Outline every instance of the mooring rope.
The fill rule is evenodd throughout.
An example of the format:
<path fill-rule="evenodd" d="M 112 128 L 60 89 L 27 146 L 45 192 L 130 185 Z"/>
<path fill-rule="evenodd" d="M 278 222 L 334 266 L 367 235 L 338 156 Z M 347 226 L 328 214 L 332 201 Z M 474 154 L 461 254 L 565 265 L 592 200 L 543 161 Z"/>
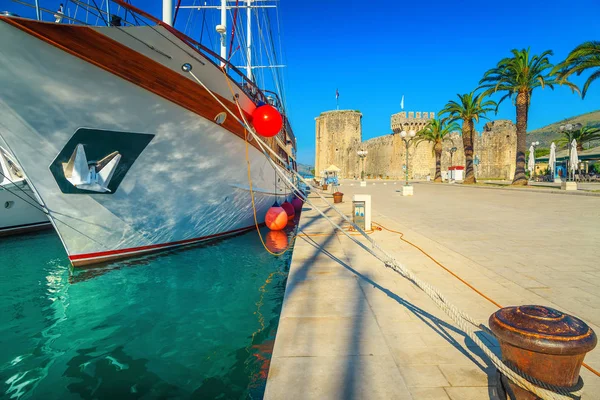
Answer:
<path fill-rule="evenodd" d="M 496 356 L 488 346 L 480 340 L 470 326 L 474 326 L 489 334 L 493 335 L 489 328 L 479 323 L 455 306 L 438 290 L 428 283 L 420 279 L 410 270 L 397 261 L 365 232 L 352 221 L 340 210 L 328 201 L 320 193 L 315 192 L 328 206 L 336 212 L 368 240 L 372 247 L 372 249 L 353 237 L 322 211 L 291 181 L 281 167 L 275 163 L 268 153 L 271 152 L 275 157 L 283 162 L 273 149 L 264 145 L 246 119 L 237 99 L 232 91 L 233 97 L 243 122 L 227 107 L 220 100 L 207 86 L 190 71 L 188 71 L 194 79 L 238 121 L 254 138 L 270 164 L 285 182 L 335 228 L 340 231 L 360 247 L 384 263 L 384 265 L 407 279 L 429 296 L 439 308 L 449 316 L 484 353 L 501 373 L 518 386 L 532 393 L 545 400 L 571 400 L 582 396 L 583 387 L 566 388 L 549 384 L 527 374 L 521 371 L 517 372 L 515 367 L 509 365 Z M 309 185 L 304 178 L 295 171 L 290 171 L 302 182 Z M 229 78 L 223 69 L 225 78 L 229 83 Z"/>

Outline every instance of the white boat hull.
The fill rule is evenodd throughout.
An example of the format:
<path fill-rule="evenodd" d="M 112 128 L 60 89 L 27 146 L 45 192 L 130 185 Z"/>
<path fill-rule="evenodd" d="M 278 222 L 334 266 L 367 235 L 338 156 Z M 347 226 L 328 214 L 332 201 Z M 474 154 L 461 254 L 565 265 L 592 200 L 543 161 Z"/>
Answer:
<path fill-rule="evenodd" d="M 246 153 L 250 164 L 258 222 L 262 223 L 267 209 L 277 200 L 282 200 L 286 193 L 274 170 L 262 153 L 219 125 L 153 93 L 31 36 L 5 23 L 0 23 L 0 85 L 3 89 L 0 101 L 0 133 L 13 151 L 34 189 L 42 200 L 73 264 L 82 265 L 196 242 L 253 228 L 255 223 L 249 188 Z M 122 134 L 126 143 L 130 134 L 154 135 L 130 167 L 117 189 L 110 193 L 63 193 L 57 178 L 49 168 L 76 132 L 82 127 Z"/>
<path fill-rule="evenodd" d="M 12 184 L 10 183 L 4 185 L 0 185 L 0 236 L 5 236 L 19 234 L 32 231 L 51 228 L 51 226 L 46 215 L 35 201 L 35 197 L 30 189 L 24 181 Z"/>

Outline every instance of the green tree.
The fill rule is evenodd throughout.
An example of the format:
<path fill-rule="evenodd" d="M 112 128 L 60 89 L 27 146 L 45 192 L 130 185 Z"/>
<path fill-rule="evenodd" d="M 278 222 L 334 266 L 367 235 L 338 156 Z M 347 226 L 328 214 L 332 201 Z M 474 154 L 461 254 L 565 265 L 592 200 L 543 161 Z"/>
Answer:
<path fill-rule="evenodd" d="M 550 149 L 548 148 L 535 147 L 535 159 L 546 156 L 550 154 Z"/>
<path fill-rule="evenodd" d="M 593 71 L 585 82 L 581 92 L 582 99 L 584 98 L 591 83 L 600 77 L 600 41 L 588 41 L 578 46 L 570 52 L 566 59 L 555 67 L 553 71 L 561 83 L 573 74 L 580 75 L 587 70 Z"/>
<path fill-rule="evenodd" d="M 486 118 L 485 114 L 491 111 L 494 111 L 497 105 L 493 100 L 483 101 L 483 95 L 472 92 L 464 94 L 458 94 L 458 101 L 450 100 L 440 112 L 440 114 L 448 114 L 448 118 L 450 123 L 460 120 L 462 120 L 462 136 L 465 159 L 465 177 L 463 183 L 468 184 L 476 183 L 473 165 L 473 160 L 474 154 L 473 147 L 475 131 L 475 123 L 479 122 L 481 118 Z"/>
<path fill-rule="evenodd" d="M 561 131 L 562 135 L 557 142 L 557 146 L 567 148 L 569 143 L 572 143 L 573 139 L 575 139 L 577 144 L 577 151 L 579 152 L 584 150 L 584 144 L 589 144 L 589 143 L 600 139 L 600 127 L 591 127 L 586 125 L 576 130 L 570 131 Z"/>
<path fill-rule="evenodd" d="M 456 122 L 447 123 L 446 119 L 441 119 L 439 118 L 430 120 L 426 126 L 416 134 L 416 146 L 423 142 L 433 143 L 432 150 L 435 156 L 435 166 L 436 168 L 434 182 L 442 182 L 441 171 L 441 161 L 443 145 L 443 142 L 448 139 L 451 133 L 460 129 Z"/>
<path fill-rule="evenodd" d="M 547 86 L 553 89 L 553 85 L 558 83 L 571 87 L 573 91 L 578 91 L 577 87 L 565 79 L 559 83 L 551 73 L 553 67 L 548 58 L 553 54 L 550 49 L 538 55 L 530 55 L 530 49 L 511 50 L 512 56 L 500 60 L 496 67 L 486 72 L 480 82 L 480 87 L 485 89 L 482 95 L 487 96 L 499 92 L 503 93 L 502 98 L 498 101 L 498 105 L 507 98 L 511 98 L 516 106 L 516 128 L 517 132 L 516 155 L 516 168 L 512 185 L 527 185 L 527 178 L 525 173 L 527 144 L 526 139 L 529 109 L 533 90 L 539 87 L 543 88 Z"/>

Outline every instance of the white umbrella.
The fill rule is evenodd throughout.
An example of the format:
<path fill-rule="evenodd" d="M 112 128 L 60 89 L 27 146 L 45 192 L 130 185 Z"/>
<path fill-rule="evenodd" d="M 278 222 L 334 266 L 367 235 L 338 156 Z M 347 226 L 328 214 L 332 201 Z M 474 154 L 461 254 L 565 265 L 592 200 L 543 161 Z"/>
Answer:
<path fill-rule="evenodd" d="M 574 174 L 578 167 L 579 161 L 577 151 L 577 144 L 575 139 L 574 138 L 571 144 L 571 148 L 569 153 L 569 157 L 570 169 L 573 175 L 575 175 Z"/>
<path fill-rule="evenodd" d="M 551 177 L 554 178 L 555 174 L 556 154 L 556 146 L 554 142 L 552 142 L 550 150 L 550 153 L 548 163 L 548 167 L 550 171 Z"/>
<path fill-rule="evenodd" d="M 532 177 L 534 173 L 535 165 L 535 149 L 533 145 L 531 145 L 529 149 L 529 156 L 528 165 L 528 169 L 530 172 L 530 176 Z"/>

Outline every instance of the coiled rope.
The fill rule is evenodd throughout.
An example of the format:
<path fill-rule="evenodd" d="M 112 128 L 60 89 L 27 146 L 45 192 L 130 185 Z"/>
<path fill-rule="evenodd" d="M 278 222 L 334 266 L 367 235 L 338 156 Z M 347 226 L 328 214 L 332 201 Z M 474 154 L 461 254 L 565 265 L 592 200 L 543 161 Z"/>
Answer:
<path fill-rule="evenodd" d="M 501 373 L 518 386 L 532 393 L 545 400 L 570 400 L 581 397 L 584 388 L 577 386 L 573 389 L 552 385 L 541 381 L 521 371 L 517 372 L 514 367 L 510 366 L 497 357 L 487 345 L 480 340 L 471 327 L 476 327 L 489 334 L 494 335 L 485 325 L 479 323 L 455 306 L 438 290 L 428 283 L 420 279 L 410 270 L 397 261 L 365 232 L 351 221 L 344 213 L 328 201 L 320 193 L 315 192 L 324 202 L 360 233 L 371 244 L 371 248 L 353 237 L 311 202 L 289 178 L 283 169 L 273 161 L 273 157 L 285 164 L 276 152 L 269 147 L 264 145 L 246 119 L 237 99 L 232 89 L 226 72 L 222 69 L 231 91 L 241 119 L 237 116 L 190 70 L 188 72 L 216 101 L 220 103 L 229 114 L 245 127 L 256 141 L 269 163 L 285 182 L 335 228 L 340 231 L 356 244 L 381 261 L 384 265 L 407 279 L 429 296 L 440 309 L 444 311 L 471 340 L 478 346 Z M 308 185 L 305 179 L 295 171 L 291 171 L 299 180 Z M 269 156 L 270 152 L 274 157 Z"/>

